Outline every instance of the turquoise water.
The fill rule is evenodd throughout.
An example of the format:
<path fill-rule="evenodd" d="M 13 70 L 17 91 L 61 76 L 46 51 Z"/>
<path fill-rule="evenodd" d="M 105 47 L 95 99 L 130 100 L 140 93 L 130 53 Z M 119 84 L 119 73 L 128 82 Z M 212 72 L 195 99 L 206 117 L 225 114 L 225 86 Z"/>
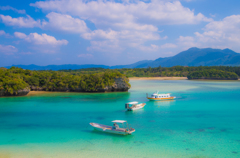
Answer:
<path fill-rule="evenodd" d="M 92 94 L 80 93 L 50 93 L 34 96 L 0 98 L 0 157 L 91 157 L 161 157 L 165 158 L 172 157 L 194 157 L 199 158 L 203 157 L 212 158 L 240 157 L 240 82 L 236 81 L 229 82 L 225 81 L 218 82 L 214 81 L 185 81 L 131 81 L 132 88 L 129 92 L 115 93 Z M 112 125 L 111 121 L 116 119 L 127 120 L 136 131 L 133 135 L 123 136 L 108 134 L 94 131 L 88 123 L 93 122 L 109 125 Z M 164 101 L 160 102 L 148 101 L 146 98 L 146 93 L 150 94 L 157 90 L 160 92 L 168 92 L 177 97 L 176 101 Z M 124 104 L 130 101 L 136 101 L 148 103 L 144 109 L 131 112 L 124 111 Z"/>

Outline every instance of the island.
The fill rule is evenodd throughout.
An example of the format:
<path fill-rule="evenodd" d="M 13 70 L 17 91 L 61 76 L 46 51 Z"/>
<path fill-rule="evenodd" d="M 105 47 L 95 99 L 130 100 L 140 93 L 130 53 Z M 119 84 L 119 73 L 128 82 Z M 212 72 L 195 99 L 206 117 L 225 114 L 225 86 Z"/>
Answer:
<path fill-rule="evenodd" d="M 93 73 L 85 74 L 87 73 L 75 73 L 60 71 L 37 71 L 25 70 L 20 68 L 14 67 L 9 68 L 11 69 L 0 68 L 0 96 L 20 96 L 27 95 L 31 91 L 47 91 L 70 92 L 109 92 L 124 91 L 128 91 L 131 86 L 128 77 L 120 72 L 113 70 L 107 70 L 103 72 Z"/>
<path fill-rule="evenodd" d="M 187 78 L 191 80 L 194 79 L 200 79 L 217 80 L 238 80 L 238 76 L 237 74 L 233 72 L 229 72 L 220 70 L 210 69 L 211 70 L 206 70 L 198 71 L 190 73 L 187 77 L 189 77 Z"/>
<path fill-rule="evenodd" d="M 131 87 L 129 82 L 129 78 L 132 80 L 185 80 L 187 79 L 191 80 L 195 79 L 228 80 L 238 80 L 240 73 L 240 67 L 236 66 L 233 67 L 229 66 L 205 66 L 191 67 L 185 66 L 163 67 L 159 66 L 154 68 L 149 67 L 147 68 L 125 68 L 119 69 L 91 68 L 72 70 L 59 70 L 55 71 L 49 70 L 28 70 L 16 67 L 12 67 L 8 69 L 4 68 L 0 68 L 0 96 L 18 96 L 27 95 L 31 91 L 42 91 L 65 92 L 107 92 L 128 91 Z"/>

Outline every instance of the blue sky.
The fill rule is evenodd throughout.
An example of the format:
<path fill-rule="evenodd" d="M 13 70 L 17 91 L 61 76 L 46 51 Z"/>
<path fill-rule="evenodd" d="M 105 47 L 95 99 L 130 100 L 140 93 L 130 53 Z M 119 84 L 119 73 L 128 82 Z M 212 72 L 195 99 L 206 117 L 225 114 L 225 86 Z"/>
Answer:
<path fill-rule="evenodd" d="M 208 47 L 221 49 L 228 48 L 240 53 L 240 13 L 239 8 L 240 4 L 240 0 L 231 0 L 227 1 L 219 0 L 115 0 L 50 0 L 44 1 L 26 0 L 22 1 L 16 0 L 0 1 L 0 66 L 6 66 L 22 64 L 25 65 L 34 64 L 38 65 L 83 64 L 92 64 L 119 65 L 130 64 L 142 60 L 152 60 L 162 57 L 168 57 L 176 54 L 191 47 L 195 47 L 204 48 Z"/>

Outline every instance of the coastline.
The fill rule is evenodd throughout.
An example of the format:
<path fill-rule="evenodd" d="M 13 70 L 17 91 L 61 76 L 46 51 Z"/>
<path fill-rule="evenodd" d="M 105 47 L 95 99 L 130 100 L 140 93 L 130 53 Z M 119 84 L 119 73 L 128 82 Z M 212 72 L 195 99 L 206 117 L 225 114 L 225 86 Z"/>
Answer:
<path fill-rule="evenodd" d="M 187 77 L 129 77 L 129 80 L 187 80 Z"/>
<path fill-rule="evenodd" d="M 52 91 L 31 91 L 25 96 L 32 96 L 42 94 L 49 94 L 52 93 L 50 94 L 55 93 L 60 93 L 62 92 Z"/>

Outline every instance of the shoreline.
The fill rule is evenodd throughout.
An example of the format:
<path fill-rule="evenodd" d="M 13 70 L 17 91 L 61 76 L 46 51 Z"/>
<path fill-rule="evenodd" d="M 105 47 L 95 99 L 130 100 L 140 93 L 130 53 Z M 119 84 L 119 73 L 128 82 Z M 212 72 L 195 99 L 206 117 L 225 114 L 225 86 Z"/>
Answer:
<path fill-rule="evenodd" d="M 129 80 L 187 80 L 187 77 L 129 77 Z"/>
<path fill-rule="evenodd" d="M 26 95 L 24 96 L 32 96 L 42 94 L 49 94 L 52 93 L 50 94 L 55 93 L 60 93 L 62 92 L 52 91 L 31 91 Z"/>

